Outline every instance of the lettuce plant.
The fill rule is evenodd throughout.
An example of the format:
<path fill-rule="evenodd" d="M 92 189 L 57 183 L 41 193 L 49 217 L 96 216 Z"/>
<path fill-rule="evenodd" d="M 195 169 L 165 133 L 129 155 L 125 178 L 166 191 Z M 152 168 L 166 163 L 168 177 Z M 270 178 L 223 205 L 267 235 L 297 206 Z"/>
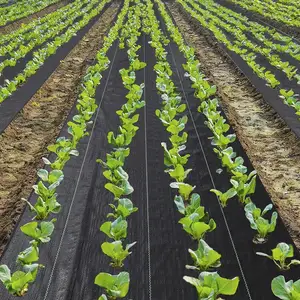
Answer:
<path fill-rule="evenodd" d="M 221 262 L 220 261 L 221 255 L 207 244 L 203 239 L 199 239 L 198 247 L 195 251 L 190 249 L 188 250 L 194 262 L 194 266 L 187 265 L 186 268 L 189 269 L 202 271 L 206 271 L 212 269 L 212 268 L 216 268 L 221 266 Z"/>
<path fill-rule="evenodd" d="M 295 281 L 291 280 L 290 280 L 286 282 L 284 276 L 278 276 L 272 280 L 271 287 L 273 294 L 278 298 L 284 300 L 296 300 L 300 299 L 300 280 Z"/>
<path fill-rule="evenodd" d="M 126 272 L 122 272 L 117 275 L 112 275 L 108 273 L 99 273 L 95 279 L 95 284 L 105 289 L 105 291 L 108 296 L 108 298 L 104 295 L 100 296 L 99 300 L 103 300 L 106 299 L 111 300 L 115 300 L 119 298 L 124 298 L 127 294 L 129 290 L 130 279 L 129 275 L 130 274 Z"/>
<path fill-rule="evenodd" d="M 40 223 L 36 222 L 30 222 L 25 224 L 20 227 L 21 231 L 26 235 L 34 239 L 36 242 L 41 243 L 46 243 L 50 241 L 51 234 L 53 233 L 54 229 L 54 224 L 56 220 L 57 219 L 53 219 L 49 222 L 44 221 Z"/>
<path fill-rule="evenodd" d="M 193 186 L 187 183 L 181 182 L 172 182 L 170 185 L 171 188 L 178 189 L 180 195 L 186 202 L 189 199 L 190 195 L 195 188 L 197 186 Z"/>
<path fill-rule="evenodd" d="M 232 279 L 227 279 L 222 277 L 216 272 L 203 272 L 199 274 L 199 278 L 195 278 L 186 276 L 182 277 L 185 281 L 191 284 L 196 288 L 198 295 L 198 300 L 208 300 L 206 299 L 217 300 L 220 295 L 233 295 L 236 293 L 239 283 L 239 279 L 240 278 L 236 277 Z"/>
<path fill-rule="evenodd" d="M 164 164 L 168 167 L 175 167 L 179 164 L 184 165 L 188 162 L 188 158 L 191 156 L 189 154 L 183 155 L 182 155 L 179 153 L 187 148 L 185 147 L 187 146 L 183 145 L 179 147 L 172 148 L 169 150 L 168 151 L 166 143 L 161 143 L 162 146 L 164 150 Z"/>
<path fill-rule="evenodd" d="M 123 195 L 130 195 L 134 190 L 132 186 L 130 184 L 128 180 L 122 180 L 120 184 L 118 185 L 116 185 L 112 183 L 107 183 L 105 184 L 105 188 L 114 194 L 115 199 L 117 199 L 121 197 Z"/>
<path fill-rule="evenodd" d="M 127 198 L 120 198 L 122 199 L 118 199 L 118 205 L 116 206 L 113 204 L 109 204 L 109 206 L 115 211 L 112 213 L 110 213 L 106 216 L 109 217 L 117 218 L 121 216 L 124 219 L 131 215 L 133 213 L 139 210 L 138 209 L 138 208 L 134 206 L 131 200 Z"/>
<path fill-rule="evenodd" d="M 109 256 L 112 260 L 111 264 L 109 264 L 113 267 L 123 267 L 123 261 L 132 253 L 128 251 L 131 248 L 136 244 L 136 242 L 129 244 L 124 248 L 123 247 L 122 241 L 118 240 L 110 243 L 108 242 L 104 242 L 101 246 L 102 251 L 105 255 Z"/>
<path fill-rule="evenodd" d="M 100 232 L 101 231 L 107 235 L 110 238 L 114 239 L 115 241 L 126 238 L 127 236 L 127 230 L 128 224 L 126 220 L 122 219 L 122 217 L 118 217 L 117 219 L 112 222 L 108 221 L 102 224 L 100 228 Z"/>
<path fill-rule="evenodd" d="M 43 220 L 47 218 L 51 213 L 55 213 L 56 214 L 60 212 L 61 206 L 57 201 L 56 185 L 51 185 L 47 188 L 43 183 L 42 181 L 39 181 L 38 184 L 33 186 L 35 192 L 38 196 L 36 203 L 33 205 L 25 199 L 21 199 L 24 201 L 28 204 L 31 211 L 35 212 L 35 214 L 36 214 L 34 218 L 38 220 Z"/>
<path fill-rule="evenodd" d="M 267 235 L 275 230 L 277 221 L 278 213 L 273 211 L 272 216 L 270 221 L 264 218 L 264 215 L 273 208 L 272 204 L 267 205 L 263 211 L 261 211 L 261 209 L 256 207 L 254 203 L 250 202 L 244 208 L 246 216 L 250 223 L 252 229 L 257 231 L 257 233 L 254 239 L 253 238 L 253 242 L 258 243 L 262 243 L 266 242 L 267 236 Z"/>
<path fill-rule="evenodd" d="M 216 195 L 220 201 L 222 207 L 226 207 L 227 205 L 228 200 L 234 197 L 237 193 L 238 192 L 234 189 L 236 188 L 231 188 L 224 193 L 216 189 L 211 189 L 210 191 L 216 194 Z"/>
<path fill-rule="evenodd" d="M 236 191 L 236 194 L 239 200 L 242 204 L 246 204 L 250 202 L 251 202 L 251 200 L 249 196 L 250 195 L 255 193 L 256 185 L 256 171 L 254 170 L 248 175 L 238 171 L 232 171 L 233 175 L 231 180 L 230 181 Z"/>
<path fill-rule="evenodd" d="M 180 224 L 182 224 L 184 230 L 195 240 L 199 240 L 204 237 L 205 233 L 213 231 L 216 227 L 216 224 L 212 218 L 208 221 L 206 220 L 207 216 L 204 212 L 204 210 L 196 213 L 192 213 L 192 214 L 182 218 L 179 221 Z"/>
<path fill-rule="evenodd" d="M 199 194 L 195 193 L 193 193 L 190 197 L 189 202 L 185 202 L 184 198 L 181 196 L 175 196 L 174 201 L 177 207 L 178 211 L 182 214 L 186 216 L 188 216 L 194 213 L 203 214 L 204 214 L 204 208 L 205 207 L 201 206 L 201 199 Z M 204 216 L 207 217 L 208 217 L 208 215 Z"/>
<path fill-rule="evenodd" d="M 33 265 L 26 266 L 24 267 L 24 271 L 17 271 L 12 274 L 11 273 L 10 269 L 5 265 L 1 265 L 0 268 L 0 280 L 11 294 L 18 296 L 22 296 L 27 292 L 29 284 L 35 280 L 38 268 L 38 264 L 31 264 Z"/>
<path fill-rule="evenodd" d="M 179 164 L 173 169 L 169 169 L 165 171 L 165 172 L 169 174 L 171 178 L 175 179 L 178 182 L 182 182 L 186 179 L 188 175 L 192 170 L 193 169 L 189 169 L 185 170 L 183 166 L 180 164 Z M 180 186 L 179 187 L 180 189 Z"/>
<path fill-rule="evenodd" d="M 18 254 L 17 261 L 19 263 L 22 265 L 30 265 L 37 262 L 39 259 L 39 253 L 38 242 L 34 241 L 31 241 L 31 246 L 27 248 Z"/>
<path fill-rule="evenodd" d="M 282 242 L 277 244 L 276 248 L 272 249 L 272 254 L 270 255 L 260 252 L 258 252 L 255 254 L 266 257 L 274 261 L 274 262 L 279 269 L 284 270 L 288 270 L 293 265 L 300 265 L 300 260 L 295 259 L 291 259 L 290 262 L 286 262 L 288 258 L 293 258 L 294 254 L 294 250 L 293 246 Z"/>

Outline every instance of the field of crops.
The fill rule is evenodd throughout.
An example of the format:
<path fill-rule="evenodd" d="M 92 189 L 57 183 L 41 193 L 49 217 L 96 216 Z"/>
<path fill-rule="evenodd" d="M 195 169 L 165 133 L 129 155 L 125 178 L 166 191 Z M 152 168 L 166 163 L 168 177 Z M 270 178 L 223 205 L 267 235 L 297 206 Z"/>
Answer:
<path fill-rule="evenodd" d="M 223 299 L 250 300 L 300 300 L 300 8 L 297 0 L 121 0 L 0 0 L 0 299 L 51 300 L 130 300 L 219 300 Z"/>

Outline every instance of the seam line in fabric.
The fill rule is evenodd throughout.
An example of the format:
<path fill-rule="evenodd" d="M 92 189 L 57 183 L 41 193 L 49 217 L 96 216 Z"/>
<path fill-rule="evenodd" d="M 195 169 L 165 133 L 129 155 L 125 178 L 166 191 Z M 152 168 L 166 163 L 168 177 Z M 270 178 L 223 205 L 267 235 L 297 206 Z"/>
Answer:
<path fill-rule="evenodd" d="M 177 67 L 177 64 L 173 54 L 172 48 L 171 47 L 169 43 L 169 47 L 173 62 L 175 66 L 180 83 L 182 92 L 184 96 L 188 109 L 197 137 L 201 150 L 202 153 L 205 161 L 213 187 L 216 189 L 215 183 L 205 154 L 197 128 L 193 117 L 191 111 L 183 85 L 182 81 L 181 76 Z M 219 204 L 223 217 L 226 226 L 231 242 L 233 248 L 239 267 L 248 295 L 250 300 L 252 300 L 252 299 L 248 285 L 243 270 L 234 242 L 232 237 L 226 217 L 223 209 L 216 195 L 216 198 Z"/>
<path fill-rule="evenodd" d="M 147 107 L 146 96 L 146 68 L 144 68 L 144 82 L 145 86 L 144 91 L 144 99 L 145 103 L 144 110 L 144 121 L 145 143 L 145 164 L 146 186 L 146 192 L 147 214 L 147 226 L 148 252 L 148 256 L 149 288 L 149 299 L 151 300 L 152 298 L 152 288 L 151 267 L 151 249 L 150 242 L 151 244 L 150 235 L 150 225 L 149 204 L 149 195 L 148 174 L 148 162 L 147 141 L 147 112 L 146 105 Z M 144 55 L 144 60 L 146 63 L 146 37 L 144 33 L 143 37 Z"/>
<path fill-rule="evenodd" d="M 57 253 L 55 257 L 55 258 L 50 276 L 45 294 L 43 300 L 46 300 L 48 295 L 52 279 L 57 262 L 60 251 L 64 237 L 68 224 L 69 219 L 71 215 L 71 212 L 72 208 L 75 198 L 80 181 L 81 177 L 87 156 L 94 130 L 95 130 L 95 126 L 101 107 L 102 102 L 105 94 L 113 66 L 115 62 L 116 55 L 118 51 L 118 46 L 117 44 L 116 49 L 114 55 L 113 60 L 111 64 L 109 72 L 101 98 L 97 111 L 96 115 L 94 120 L 92 129 L 90 133 L 88 142 L 84 157 L 82 163 L 77 181 L 71 202 L 67 217 L 62 234 L 59 245 Z"/>

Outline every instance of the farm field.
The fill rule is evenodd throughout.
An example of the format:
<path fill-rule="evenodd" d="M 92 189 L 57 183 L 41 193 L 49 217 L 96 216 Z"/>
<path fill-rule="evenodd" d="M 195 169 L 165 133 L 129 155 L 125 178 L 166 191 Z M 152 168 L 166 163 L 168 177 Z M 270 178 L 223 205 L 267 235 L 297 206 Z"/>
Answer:
<path fill-rule="evenodd" d="M 0 0 L 0 299 L 85 300 L 147 299 L 154 300 L 211 300 L 230 299 L 243 300 L 300 299 L 300 34 L 300 6 L 296 0 L 175 0 L 76 0 L 72 1 L 48 0 L 30 1 Z"/>

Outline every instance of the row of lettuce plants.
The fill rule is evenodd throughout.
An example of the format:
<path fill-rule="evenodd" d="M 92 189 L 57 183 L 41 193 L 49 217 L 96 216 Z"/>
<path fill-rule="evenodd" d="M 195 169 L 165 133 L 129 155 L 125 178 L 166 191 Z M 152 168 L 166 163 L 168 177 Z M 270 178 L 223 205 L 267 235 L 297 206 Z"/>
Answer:
<path fill-rule="evenodd" d="M 284 0 L 287 2 L 281 3 L 284 1 L 275 1 L 269 0 L 265 1 L 259 0 L 245 0 L 241 1 L 235 0 L 229 0 L 232 2 L 240 6 L 249 11 L 255 12 L 263 16 L 283 23 L 290 26 L 300 27 L 299 15 L 299 11 L 300 7 L 298 1 L 290 1 Z"/>
<path fill-rule="evenodd" d="M 298 70 L 287 62 L 282 61 L 279 56 L 271 53 L 272 49 L 270 48 L 263 48 L 251 42 L 237 27 L 229 25 L 227 23 L 223 22 L 217 17 L 213 17 L 210 15 L 211 20 L 209 21 L 203 16 L 210 13 L 206 10 L 202 10 L 200 8 L 193 0 L 177 0 L 186 12 L 187 12 L 205 28 L 207 28 L 212 32 L 216 39 L 224 44 L 228 49 L 241 56 L 242 58 L 258 77 L 266 81 L 268 86 L 272 88 L 281 87 L 279 91 L 280 96 L 286 105 L 290 106 L 295 110 L 297 115 L 300 115 L 300 106 L 299 95 L 292 90 L 286 90 L 281 83 L 272 72 L 263 67 L 255 61 L 256 57 L 255 51 L 268 59 L 269 63 L 283 71 L 290 80 L 295 79 L 300 84 L 300 76 L 297 72 Z M 221 23 L 226 25 L 222 27 L 238 38 L 233 43 L 229 41 L 227 37 L 217 25 Z M 245 48 L 246 46 L 251 50 L 250 52 Z M 294 51 L 298 51 L 299 47 Z M 200 9 L 202 14 L 200 14 Z"/>
<path fill-rule="evenodd" d="M 77 0 L 49 14 L 42 18 L 29 23 L 29 24 L 22 26 L 18 29 L 9 34 L 3 35 L 0 38 L 0 56 L 4 56 L 9 53 L 16 49 L 28 43 L 36 40 L 40 38 L 40 35 L 45 34 L 49 31 L 53 30 L 57 22 L 65 21 L 75 13 L 76 13 L 78 9 L 83 7 L 87 4 L 85 1 L 82 3 Z"/>
<path fill-rule="evenodd" d="M 64 14 L 69 10 L 73 8 L 73 6 L 78 5 L 79 0 L 77 0 L 64 6 L 58 9 L 51 13 L 45 15 L 45 16 L 33 20 L 27 24 L 24 24 L 15 30 L 9 33 L 3 33 L 0 37 L 0 45 L 3 46 L 8 43 L 15 41 L 13 40 L 23 39 L 22 36 L 26 36 L 26 34 L 28 34 L 32 31 L 36 30 L 40 30 L 41 26 L 45 23 L 56 17 L 57 14 Z"/>
<path fill-rule="evenodd" d="M 50 5 L 57 3 L 59 0 L 22 0 L 23 1 L 18 1 L 10 6 L 0 7 L 0 26 L 3 26 L 10 22 L 26 17 L 43 9 Z"/>
<path fill-rule="evenodd" d="M 105 185 L 106 189 L 113 194 L 114 198 L 113 202 L 108 205 L 112 208 L 112 212 L 107 215 L 108 221 L 104 222 L 100 227 L 100 231 L 104 233 L 110 241 L 103 242 L 101 246 L 102 252 L 111 259 L 110 265 L 115 269 L 121 269 L 124 265 L 124 260 L 131 254 L 130 250 L 137 242 L 127 243 L 128 227 L 127 219 L 130 215 L 138 210 L 130 199 L 134 190 L 129 181 L 129 176 L 125 169 L 125 161 L 130 153 L 130 145 L 139 128 L 136 124 L 139 119 L 139 114 L 135 112 L 145 106 L 145 101 L 142 99 L 144 84 L 136 85 L 136 72 L 144 68 L 146 64 L 140 61 L 137 52 L 141 48 L 137 43 L 140 36 L 141 20 L 142 11 L 139 0 L 133 2 L 128 14 L 128 20 L 121 31 L 119 47 L 127 49 L 129 64 L 129 68 L 124 68 L 119 71 L 125 88 L 129 91 L 126 96 L 127 102 L 116 112 L 121 123 L 116 134 L 110 130 L 107 136 L 108 143 L 112 146 L 113 150 L 106 155 L 106 161 L 98 159 L 104 170 L 103 175 L 109 181 Z M 123 298 L 128 294 L 130 283 L 130 274 L 123 271 L 117 274 L 112 274 L 104 272 L 99 273 L 95 279 L 95 283 L 105 290 L 105 293 L 100 296 L 99 300 L 112 300 Z"/>
<path fill-rule="evenodd" d="M 30 77 L 36 73 L 37 71 L 45 62 L 50 56 L 56 53 L 57 49 L 70 40 L 78 31 L 84 27 L 90 22 L 92 18 L 96 17 L 103 9 L 106 4 L 110 2 L 110 0 L 102 0 L 101 3 L 89 12 L 85 14 L 81 20 L 72 26 L 67 29 L 65 33 L 55 37 L 53 41 L 46 43 L 46 45 L 41 48 L 33 53 L 33 59 L 29 61 L 26 65 L 25 69 L 15 76 L 13 80 L 5 80 L 4 86 L 0 87 L 0 103 L 10 96 L 11 96 L 14 91 Z"/>
<path fill-rule="evenodd" d="M 204 239 L 206 234 L 212 231 L 216 228 L 216 224 L 214 220 L 210 218 L 204 207 L 201 203 L 200 194 L 192 192 L 197 188 L 188 183 L 188 176 L 192 169 L 187 169 L 185 166 L 188 162 L 190 155 L 181 153 L 186 150 L 186 144 L 188 137 L 188 133 L 184 130 L 189 117 L 183 113 L 186 111 L 186 105 L 181 103 L 181 96 L 176 92 L 176 87 L 172 80 L 172 71 L 167 59 L 167 53 L 165 49 L 169 41 L 160 30 L 160 26 L 153 9 L 153 5 L 151 1 L 146 1 L 147 7 L 145 10 L 144 27 L 144 32 L 149 35 L 151 39 L 149 43 L 154 49 L 157 62 L 154 67 L 156 74 L 156 88 L 161 96 L 162 104 L 162 108 L 156 110 L 156 114 L 170 135 L 169 140 L 171 145 L 168 149 L 167 143 L 163 142 L 165 171 L 170 176 L 173 181 L 169 186 L 178 192 L 174 199 L 177 209 L 184 216 L 178 221 L 182 226 L 184 231 L 190 235 L 192 239 L 198 241 L 198 248 L 194 250 L 188 249 L 193 261 L 193 266 L 187 265 L 186 268 L 200 272 L 198 279 L 184 275 L 184 280 L 196 287 L 199 299 L 216 299 L 221 295 L 234 295 L 238 287 L 239 281 L 238 277 L 231 279 L 222 278 L 217 272 L 210 272 L 221 265 L 221 255 L 207 244 Z"/>
<path fill-rule="evenodd" d="M 53 20 L 52 27 L 49 23 L 43 24 L 48 27 L 48 31 L 42 34 L 35 32 L 37 39 L 32 37 L 28 43 L 24 44 L 22 43 L 18 45 L 19 47 L 10 51 L 5 57 L 5 59 L 1 61 L 0 66 L 0 75 L 6 67 L 14 67 L 20 59 L 25 57 L 28 53 L 49 40 L 53 40 L 57 35 L 62 34 L 70 25 L 74 26 L 78 23 L 80 18 L 89 13 L 99 2 L 99 0 L 94 0 L 90 1 L 83 1 L 77 5 L 76 9 L 67 12 L 62 20 L 62 15 L 57 15 L 57 19 Z M 84 6 L 87 4 L 86 8 Z"/>
<path fill-rule="evenodd" d="M 217 87 L 211 86 L 199 69 L 200 65 L 199 61 L 195 59 L 195 54 L 193 49 L 185 44 L 184 40 L 178 28 L 174 24 L 167 12 L 163 3 L 159 0 L 155 0 L 169 32 L 172 38 L 177 45 L 185 57 L 187 62 L 183 66 L 186 71 L 186 76 L 190 78 L 192 86 L 195 90 L 194 96 L 200 100 L 199 112 L 205 115 L 207 119 L 206 124 L 213 134 L 211 143 L 214 147 L 214 151 L 222 162 L 222 166 L 231 174 L 231 180 L 232 188 L 225 192 L 214 190 L 211 191 L 216 193 L 222 206 L 226 206 L 228 200 L 236 195 L 240 202 L 245 205 L 245 214 L 250 223 L 252 229 L 257 232 L 253 242 L 260 243 L 266 242 L 268 234 L 275 230 L 278 213 L 274 211 L 270 221 L 265 218 L 265 214 L 271 210 L 274 205 L 270 204 L 263 210 L 255 206 L 250 197 L 255 192 L 256 180 L 256 172 L 254 171 L 248 174 L 248 170 L 243 164 L 244 161 L 242 157 L 238 157 L 230 145 L 236 138 L 234 134 L 225 135 L 230 127 L 222 116 L 218 106 L 218 100 L 215 96 Z M 284 276 L 277 276 L 272 282 L 271 287 L 274 295 L 281 299 L 291 299 L 296 300 L 299 295 L 299 280 L 295 282 L 291 281 L 285 282 Z M 273 260 L 281 269 L 285 269 L 300 263 L 299 261 L 292 259 L 289 263 L 285 260 L 293 257 L 293 247 L 284 243 L 279 243 L 276 248 L 272 250 L 272 255 L 261 253 L 257 254 L 267 256 Z"/>
<path fill-rule="evenodd" d="M 193 17 L 197 18 L 205 28 L 208 28 L 216 36 L 219 32 L 223 33 L 223 30 L 234 37 L 235 39 L 232 44 L 224 34 L 222 42 L 226 45 L 233 45 L 233 47 L 238 47 L 242 52 L 242 56 L 251 56 L 254 61 L 256 57 L 255 53 L 259 54 L 267 60 L 270 64 L 284 73 L 289 80 L 295 79 L 300 82 L 300 77 L 295 66 L 291 65 L 288 61 L 283 61 L 278 55 L 273 53 L 271 48 L 261 46 L 250 40 L 244 32 L 245 27 L 241 25 L 238 21 L 231 25 L 228 21 L 228 15 L 225 16 L 226 20 L 224 22 L 220 16 L 221 15 L 216 15 L 211 12 L 211 4 L 209 1 L 204 5 L 205 9 L 201 8 L 195 0 L 180 0 L 180 4 L 182 1 L 185 5 L 185 8 L 193 12 Z M 272 87 L 277 87 L 280 83 L 274 76 L 274 80 L 269 83 Z M 222 11 L 222 6 L 220 6 L 217 11 Z M 246 28 L 250 30 L 249 26 Z M 193 8 L 192 10 L 189 5 Z"/>
<path fill-rule="evenodd" d="M 96 56 L 96 63 L 88 68 L 87 72 L 83 80 L 82 87 L 76 106 L 77 112 L 72 121 L 68 121 L 68 126 L 69 137 L 60 136 L 55 143 L 55 144 L 48 146 L 48 150 L 55 154 L 56 158 L 52 162 L 47 158 L 43 158 L 46 168 L 38 170 L 37 174 L 39 178 L 38 183 L 32 187 L 37 197 L 36 203 L 32 204 L 25 200 L 33 214 L 32 221 L 21 226 L 21 231 L 30 238 L 29 247 L 19 253 L 17 260 L 17 264 L 18 270 L 13 273 L 7 265 L 0 265 L 0 280 L 11 294 L 18 296 L 22 296 L 28 291 L 29 285 L 34 283 L 39 269 L 44 267 L 39 261 L 39 254 L 41 245 L 49 242 L 55 226 L 55 220 L 52 215 L 60 213 L 61 208 L 56 190 L 64 178 L 63 170 L 65 165 L 72 156 L 78 156 L 77 144 L 83 137 L 88 135 L 89 124 L 91 124 L 91 119 L 97 109 L 97 105 L 95 102 L 95 95 L 96 89 L 102 78 L 101 73 L 109 67 L 110 62 L 107 56 L 107 52 L 111 46 L 117 39 L 125 17 L 128 11 L 130 0 L 125 0 L 123 9 L 121 11 L 115 24 L 104 39 L 103 46 Z"/>
<path fill-rule="evenodd" d="M 264 53 L 269 53 L 270 55 L 270 50 L 281 53 L 287 54 L 299 61 L 300 61 L 300 47 L 298 43 L 293 42 L 292 38 L 286 35 L 281 34 L 274 29 L 267 26 L 264 26 L 259 23 L 251 21 L 246 17 L 235 12 L 211 0 L 204 3 L 198 3 L 203 7 L 220 18 L 227 23 L 239 29 L 248 34 L 251 33 L 252 36 L 266 46 L 268 48 L 263 48 Z M 295 67 L 292 69 L 293 66 L 287 66 L 287 67 L 283 66 L 285 69 L 287 76 L 291 78 L 294 73 L 296 74 Z M 239 38 L 244 38 L 244 35 L 239 35 Z M 288 71 L 288 67 L 291 69 L 291 71 Z M 276 42 L 277 39 L 280 43 Z M 271 41 L 275 39 L 275 42 Z M 243 45 L 240 42 L 239 45 Z M 275 59 L 274 55 L 272 59 Z"/>

